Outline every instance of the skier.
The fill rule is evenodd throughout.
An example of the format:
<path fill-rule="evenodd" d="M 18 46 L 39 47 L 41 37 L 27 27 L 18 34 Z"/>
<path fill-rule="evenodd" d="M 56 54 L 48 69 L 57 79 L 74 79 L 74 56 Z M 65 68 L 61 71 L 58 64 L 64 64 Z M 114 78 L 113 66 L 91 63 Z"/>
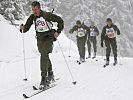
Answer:
<path fill-rule="evenodd" d="M 112 23 L 112 19 L 111 18 L 107 18 L 106 23 L 107 21 L 107 25 L 103 27 L 102 33 L 101 36 L 101 47 L 103 47 L 103 40 L 105 42 L 106 50 L 106 63 L 104 67 L 107 67 L 105 66 L 109 65 L 109 60 L 110 62 L 109 56 L 110 58 L 111 47 L 114 55 L 114 64 L 112 65 L 116 65 L 117 63 L 117 47 L 116 38 L 116 34 L 119 35 L 120 35 L 120 31 L 117 27 L 117 26 Z"/>
<path fill-rule="evenodd" d="M 28 18 L 26 23 L 23 27 L 22 23 L 20 26 L 20 30 L 24 31 L 22 32 L 24 33 L 28 31 L 33 23 L 34 21 L 35 25 L 36 35 L 37 39 L 37 43 L 38 49 L 41 55 L 40 60 L 41 77 L 40 88 L 42 89 L 48 86 L 49 82 L 52 80 L 54 80 L 54 75 L 52 70 L 52 66 L 51 62 L 49 58 L 49 53 L 51 53 L 53 48 L 53 41 L 56 40 L 56 39 L 63 29 L 64 27 L 64 23 L 61 17 L 58 16 L 49 12 L 42 11 L 41 8 L 40 3 L 36 1 L 35 1 L 31 3 L 33 14 L 31 14 L 29 18 Z M 52 23 L 50 22 L 55 22 L 59 23 L 57 25 L 57 30 L 53 29 L 52 28 Z"/>
<path fill-rule="evenodd" d="M 77 19 L 76 24 L 72 29 L 70 29 L 69 33 L 74 33 L 72 32 L 76 31 L 77 42 L 78 52 L 79 50 L 80 60 L 81 62 L 85 62 L 85 43 L 87 38 L 86 31 L 89 30 L 89 27 L 85 26 L 87 25 L 81 24 L 81 22 L 82 21 L 78 20 Z"/>
<path fill-rule="evenodd" d="M 89 28 L 89 32 L 87 32 L 88 40 L 87 41 L 88 51 L 88 55 L 87 59 L 91 57 L 91 42 L 93 44 L 94 54 L 92 58 L 94 58 L 92 59 L 96 58 L 97 46 L 96 47 L 97 42 L 96 37 L 97 36 L 99 35 L 99 31 L 97 27 L 96 27 L 94 22 L 92 20 L 91 22 L 91 26 Z"/>

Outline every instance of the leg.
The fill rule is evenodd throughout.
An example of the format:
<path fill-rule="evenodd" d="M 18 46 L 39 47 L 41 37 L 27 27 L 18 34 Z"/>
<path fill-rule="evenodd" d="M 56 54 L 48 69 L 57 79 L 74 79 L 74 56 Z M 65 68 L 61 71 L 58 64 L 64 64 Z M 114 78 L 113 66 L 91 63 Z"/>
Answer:
<path fill-rule="evenodd" d="M 92 41 L 93 45 L 94 53 L 94 57 L 96 57 L 97 48 L 96 43 L 97 43 L 96 38 L 95 36 Z"/>
<path fill-rule="evenodd" d="M 48 69 L 51 70 L 52 69 L 52 65 L 50 60 L 49 57 L 49 53 L 53 52 L 52 51 L 52 46 L 53 44 L 51 40 L 48 40 L 44 42 L 43 45 L 42 49 L 41 50 L 41 63 L 40 61 L 41 65 L 41 75 L 43 76 L 47 76 Z"/>
<path fill-rule="evenodd" d="M 49 58 L 48 65 L 48 73 L 52 72 L 52 65 L 50 60 Z"/>
<path fill-rule="evenodd" d="M 48 80 L 49 82 L 54 81 L 54 75 L 52 69 L 52 65 L 50 60 L 49 58 L 48 65 Z"/>
<path fill-rule="evenodd" d="M 82 57 L 82 53 L 81 49 L 82 47 L 81 42 L 81 38 L 77 38 L 77 45 L 80 57 L 81 59 Z"/>
<path fill-rule="evenodd" d="M 87 41 L 88 53 L 88 57 L 92 56 L 91 55 L 91 46 L 90 39 L 89 37 Z"/>
<path fill-rule="evenodd" d="M 114 56 L 114 62 L 117 62 L 117 46 L 116 39 L 112 39 L 111 43 L 112 49 Z"/>
<path fill-rule="evenodd" d="M 37 43 L 38 49 L 41 55 L 40 60 L 40 66 L 42 79 L 40 85 L 40 89 L 42 89 L 47 86 L 48 86 L 49 82 L 48 82 L 46 77 L 47 75 L 48 67 L 51 71 L 52 67 L 49 57 L 49 53 L 52 52 L 52 44 L 53 44 L 51 40 L 44 41 L 44 39 L 38 38 L 37 39 Z M 49 68 L 50 65 L 51 68 Z"/>
<path fill-rule="evenodd" d="M 106 50 L 106 61 L 109 61 L 110 53 L 111 52 L 110 41 L 109 40 L 105 40 Z"/>
<path fill-rule="evenodd" d="M 96 55 L 97 49 L 97 43 L 96 36 L 93 41 L 93 44 L 94 52 Z"/>
<path fill-rule="evenodd" d="M 86 37 L 83 37 L 81 41 L 83 42 L 81 42 L 82 48 L 81 46 L 82 53 L 82 57 L 85 61 L 85 49 Z"/>

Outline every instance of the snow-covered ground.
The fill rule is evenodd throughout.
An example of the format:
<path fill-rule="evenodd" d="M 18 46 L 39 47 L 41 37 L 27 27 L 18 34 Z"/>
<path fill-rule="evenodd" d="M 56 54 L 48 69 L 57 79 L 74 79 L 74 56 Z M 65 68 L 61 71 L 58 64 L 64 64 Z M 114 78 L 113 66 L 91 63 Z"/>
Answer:
<path fill-rule="evenodd" d="M 111 65 L 106 68 L 103 68 L 104 61 L 104 57 L 99 56 L 95 59 L 87 59 L 86 62 L 80 65 L 77 64 L 76 61 L 79 57 L 76 45 L 71 41 L 62 33 L 58 38 L 58 40 L 54 44 L 54 49 L 52 54 L 49 55 L 52 61 L 55 78 L 61 78 L 56 82 L 57 86 L 39 94 L 29 99 L 30 100 L 44 100 L 42 99 L 49 100 L 133 100 L 132 92 L 133 94 L 133 66 L 132 68 L 133 62 L 133 58 L 124 58 L 118 57 L 118 66 L 113 66 L 111 61 Z M 33 85 L 38 85 L 40 81 L 39 55 L 37 51 L 36 40 L 35 38 L 34 25 L 27 34 L 24 34 L 25 38 L 26 63 L 26 77 L 29 81 L 22 81 L 25 77 L 25 73 L 23 65 L 23 46 L 22 35 L 16 27 L 9 25 L 7 21 L 0 15 L 0 30 L 2 30 L 0 33 L 0 48 L 1 46 L 0 53 L 0 100 L 22 100 L 24 99 L 22 95 L 24 93 L 30 93 L 33 91 L 32 88 Z M 62 54 L 61 49 L 62 49 L 69 67 L 72 74 L 73 80 L 71 76 Z M 73 81 L 77 81 L 77 84 L 75 85 L 72 84 Z"/>

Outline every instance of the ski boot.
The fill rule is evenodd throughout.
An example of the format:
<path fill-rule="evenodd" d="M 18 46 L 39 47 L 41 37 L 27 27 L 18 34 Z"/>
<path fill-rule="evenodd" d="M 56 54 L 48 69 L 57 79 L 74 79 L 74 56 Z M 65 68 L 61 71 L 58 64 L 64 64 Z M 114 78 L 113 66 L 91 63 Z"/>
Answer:
<path fill-rule="evenodd" d="M 85 59 L 83 58 L 80 59 L 81 62 L 85 62 Z"/>
<path fill-rule="evenodd" d="M 117 63 L 117 60 L 114 60 L 113 66 L 114 64 L 114 67 Z"/>
<path fill-rule="evenodd" d="M 109 65 L 109 61 L 106 61 L 106 65 L 105 63 L 104 68 Z"/>
<path fill-rule="evenodd" d="M 94 57 L 93 55 L 92 59 L 96 58 L 96 54 L 94 54 Z"/>
<path fill-rule="evenodd" d="M 41 82 L 39 88 L 40 90 L 44 90 L 49 87 L 49 83 L 47 79 L 47 77 L 42 76 Z"/>
<path fill-rule="evenodd" d="M 50 71 L 49 73 L 48 71 L 48 75 L 47 78 L 49 82 L 50 83 L 55 82 L 54 75 L 52 71 Z"/>
<path fill-rule="evenodd" d="M 91 56 L 90 54 L 88 57 L 85 58 L 87 59 L 91 58 Z"/>

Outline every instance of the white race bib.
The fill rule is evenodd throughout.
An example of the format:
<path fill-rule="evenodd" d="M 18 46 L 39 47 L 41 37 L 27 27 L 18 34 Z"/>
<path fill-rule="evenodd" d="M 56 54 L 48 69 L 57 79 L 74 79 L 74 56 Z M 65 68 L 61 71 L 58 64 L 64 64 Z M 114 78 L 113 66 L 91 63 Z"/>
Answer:
<path fill-rule="evenodd" d="M 94 28 L 90 28 L 90 36 L 96 36 L 97 34 L 98 33 L 94 31 Z"/>
<path fill-rule="evenodd" d="M 85 36 L 85 32 L 83 28 L 78 28 L 77 32 L 77 36 L 80 37 L 81 37 Z"/>
<path fill-rule="evenodd" d="M 44 32 L 49 31 L 49 29 L 46 23 L 46 20 L 42 17 L 38 18 L 36 20 L 36 31 L 39 32 Z"/>
<path fill-rule="evenodd" d="M 106 34 L 109 38 L 113 38 L 116 37 L 116 33 L 113 28 L 107 28 L 106 30 Z"/>

